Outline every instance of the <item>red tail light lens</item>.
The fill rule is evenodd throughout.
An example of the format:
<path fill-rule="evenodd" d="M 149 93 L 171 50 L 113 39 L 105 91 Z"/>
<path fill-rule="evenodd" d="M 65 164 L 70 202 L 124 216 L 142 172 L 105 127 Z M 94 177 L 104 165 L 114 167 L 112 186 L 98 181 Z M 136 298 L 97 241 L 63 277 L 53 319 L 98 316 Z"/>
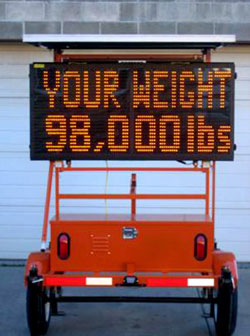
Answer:
<path fill-rule="evenodd" d="M 69 257 L 70 253 L 70 239 L 69 235 L 65 233 L 61 233 L 58 237 L 58 257 L 63 260 L 67 259 Z"/>
<path fill-rule="evenodd" d="M 200 261 L 204 260 L 206 258 L 207 254 L 207 240 L 206 236 L 202 234 L 198 234 L 195 238 L 195 243 L 194 241 L 195 247 L 195 249 L 194 254 L 196 259 Z"/>

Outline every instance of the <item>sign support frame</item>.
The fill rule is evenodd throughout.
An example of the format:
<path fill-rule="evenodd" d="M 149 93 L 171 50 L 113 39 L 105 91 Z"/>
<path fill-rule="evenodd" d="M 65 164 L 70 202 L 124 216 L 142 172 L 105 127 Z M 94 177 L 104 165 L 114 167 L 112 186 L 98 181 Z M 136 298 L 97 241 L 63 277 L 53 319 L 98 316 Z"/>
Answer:
<path fill-rule="evenodd" d="M 136 199 L 149 198 L 155 199 L 159 198 L 164 199 L 205 199 L 205 215 L 209 217 L 210 209 L 210 186 L 211 184 L 212 193 L 211 208 L 213 231 L 214 233 L 215 217 L 215 201 L 216 169 L 216 162 L 212 161 L 211 166 L 204 168 L 202 162 L 202 167 L 198 168 L 197 163 L 194 163 L 194 167 L 190 168 L 145 168 L 139 167 L 133 168 L 111 168 L 107 167 L 101 168 L 75 168 L 71 167 L 71 161 L 67 162 L 67 168 L 64 167 L 63 161 L 59 161 L 59 167 L 56 167 L 56 161 L 50 161 L 47 185 L 43 225 L 41 241 L 41 251 L 45 251 L 49 221 L 49 213 L 53 176 L 55 172 L 55 190 L 56 212 L 56 218 L 59 218 L 60 213 L 59 209 L 60 199 L 63 198 L 84 199 L 90 198 L 98 199 L 102 198 L 109 199 L 119 199 L 124 198 L 131 199 L 131 218 L 133 218 L 136 213 Z M 92 195 L 88 194 L 82 195 L 64 195 L 62 198 L 59 191 L 59 173 L 65 171 L 138 171 L 168 171 L 175 172 L 179 171 L 192 172 L 202 172 L 206 174 L 205 183 L 205 195 L 181 195 L 183 194 L 175 195 L 150 195 L 140 195 L 136 194 L 136 175 L 132 173 L 131 190 L 130 195 Z M 200 54 L 182 54 L 158 55 L 154 54 L 140 55 L 141 58 L 146 59 L 162 60 L 163 59 L 175 59 L 179 57 L 182 60 L 186 59 L 193 60 L 201 59 L 206 63 L 211 63 L 211 49 L 205 47 Z M 62 49 L 54 49 L 54 62 L 62 63 L 66 60 L 87 59 L 96 58 L 96 55 L 63 54 Z M 130 55 L 122 55 L 122 59 L 138 58 L 139 55 Z M 120 58 L 121 55 L 112 55 L 110 59 Z M 102 59 L 108 55 L 98 55 L 98 59 Z"/>

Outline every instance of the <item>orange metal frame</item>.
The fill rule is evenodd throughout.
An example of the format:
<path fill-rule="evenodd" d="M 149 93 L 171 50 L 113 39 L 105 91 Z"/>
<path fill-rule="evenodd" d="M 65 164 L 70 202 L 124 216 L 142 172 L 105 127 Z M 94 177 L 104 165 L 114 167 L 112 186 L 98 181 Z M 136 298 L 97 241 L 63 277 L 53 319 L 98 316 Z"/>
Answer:
<path fill-rule="evenodd" d="M 137 168 L 98 168 L 94 167 L 90 168 L 73 168 L 70 163 L 66 168 L 62 162 L 61 167 L 55 167 L 55 162 L 50 162 L 48 178 L 46 200 L 45 205 L 43 226 L 42 235 L 42 250 L 44 250 L 47 239 L 47 235 L 49 219 L 49 212 L 53 175 L 55 170 L 55 189 L 56 211 L 56 218 L 59 218 L 59 208 L 61 199 L 131 199 L 131 216 L 136 215 L 136 200 L 143 199 L 161 199 L 190 200 L 194 199 L 199 200 L 205 200 L 205 215 L 209 215 L 210 201 L 210 168 L 200 167 L 195 166 L 192 168 L 147 168 L 143 167 Z M 136 194 L 136 174 L 132 174 L 131 190 L 130 194 L 60 194 L 59 189 L 59 173 L 66 171 L 138 171 L 150 171 L 155 172 L 159 171 L 172 172 L 202 172 L 206 174 L 205 194 Z M 171 60 L 175 59 L 186 60 L 192 60 L 203 59 L 203 61 L 209 63 L 211 60 L 211 50 L 205 50 L 202 54 L 172 55 L 159 55 L 155 54 L 145 55 L 137 54 L 129 55 L 125 54 L 109 55 L 92 55 L 64 54 L 59 50 L 55 50 L 54 57 L 54 62 L 62 62 L 66 60 L 111 59 L 132 59 L 161 60 Z M 212 162 L 212 202 L 211 206 L 212 212 L 212 221 L 214 226 L 215 214 L 215 170 L 216 166 L 215 162 Z"/>
<path fill-rule="evenodd" d="M 183 200 L 181 199 L 190 200 L 205 200 L 205 214 L 208 215 L 209 213 L 209 168 L 187 168 L 189 169 L 181 168 L 83 168 L 61 167 L 55 167 L 56 205 L 56 218 L 59 218 L 59 203 L 61 199 L 131 199 L 133 209 L 132 214 L 136 212 L 135 205 L 136 205 L 135 201 L 141 199 L 166 199 Z M 131 187 L 133 193 L 127 194 L 60 194 L 59 189 L 59 173 L 66 171 L 130 171 L 166 171 L 164 172 L 172 171 L 170 172 L 185 171 L 202 172 L 206 174 L 206 194 L 135 194 L 135 187 Z M 133 178 L 135 182 L 135 173 Z"/>
<path fill-rule="evenodd" d="M 42 238 L 43 245 L 47 239 L 47 234 L 49 211 L 53 174 L 55 171 L 55 196 L 56 218 L 59 218 L 60 212 L 60 200 L 65 199 L 126 199 L 131 200 L 131 216 L 133 217 L 136 213 L 136 200 L 149 199 L 159 199 L 182 200 L 205 200 L 205 215 L 209 216 L 210 202 L 210 167 L 200 167 L 195 166 L 191 168 L 162 168 L 134 167 L 125 168 L 119 167 L 114 168 L 110 167 L 105 167 L 101 168 L 97 167 L 71 167 L 71 165 L 64 167 L 63 162 L 60 167 L 56 167 L 55 162 L 50 162 L 49 174 L 48 177 L 47 190 Z M 164 172 L 200 172 L 205 173 L 205 194 L 136 194 L 136 174 L 132 174 L 131 187 L 130 194 L 61 194 L 59 184 L 59 174 L 63 172 L 68 172 L 70 171 L 81 172 L 94 171 L 98 172 L 125 171 L 150 171 L 155 172 L 159 171 Z M 212 163 L 212 202 L 211 206 L 212 210 L 212 221 L 214 225 L 215 211 L 215 163 Z"/>
<path fill-rule="evenodd" d="M 95 277 L 100 277 L 100 260 L 91 251 L 89 258 L 85 258 L 85 266 L 90 265 L 94 279 L 78 274 L 65 274 L 64 271 L 79 272 L 79 266 L 82 273 L 82 259 L 79 265 L 80 252 L 77 246 L 72 246 L 72 252 L 76 257 L 62 265 L 62 261 L 57 257 L 56 246 L 52 244 L 52 250 L 46 250 L 46 246 L 49 218 L 49 212 L 53 178 L 55 174 L 55 194 L 56 216 L 51 222 L 53 227 L 52 238 L 54 242 L 62 227 L 67 227 L 77 245 L 79 235 L 81 236 L 81 227 L 87 228 L 90 224 L 92 237 L 99 237 L 100 231 L 106 240 L 107 231 L 102 224 L 100 229 L 100 223 L 109 225 L 108 231 L 117 226 L 122 227 L 123 222 L 116 218 L 115 225 L 106 220 L 93 219 L 88 224 L 88 218 L 73 220 L 78 216 L 68 219 L 60 215 L 60 200 L 65 199 L 126 199 L 131 201 L 131 212 L 126 223 L 130 223 L 134 226 L 139 226 L 144 235 L 153 235 L 154 244 L 158 244 L 158 238 L 167 234 L 163 230 L 166 225 L 157 224 L 157 218 L 147 222 L 146 218 L 138 220 L 136 213 L 136 201 L 143 199 L 204 200 L 204 219 L 195 223 L 189 218 L 182 217 L 178 220 L 168 220 L 178 230 L 183 233 L 187 222 L 191 233 L 188 238 L 186 234 L 179 235 L 179 242 L 190 244 L 197 229 L 206 231 L 206 234 L 210 235 L 210 242 L 208 260 L 198 267 L 192 257 L 192 263 L 185 266 L 183 259 L 189 260 L 190 256 L 185 254 L 185 244 L 180 244 L 183 248 L 178 252 L 181 259 L 178 266 L 172 263 L 178 272 L 188 272 L 188 274 L 171 275 L 171 268 L 167 269 L 161 269 L 162 274 L 160 278 L 156 275 L 150 277 L 146 275 L 138 275 L 138 280 L 140 284 L 153 287 L 188 287 L 188 280 L 215 280 L 214 285 L 199 285 L 195 287 L 218 287 L 218 280 L 221 275 L 221 267 L 227 267 L 231 270 L 234 280 L 234 285 L 237 285 L 238 277 L 235 257 L 232 253 L 215 250 L 213 246 L 215 215 L 215 199 L 216 165 L 215 161 L 208 165 L 203 163 L 199 167 L 196 162 L 193 167 L 165 168 L 133 167 L 128 168 L 122 167 L 91 168 L 83 167 L 72 167 L 69 161 L 65 166 L 63 162 L 50 162 L 49 169 L 42 235 L 42 252 L 35 252 L 30 254 L 26 267 L 26 275 L 25 280 L 27 285 L 27 277 L 31 268 L 35 264 L 38 270 L 38 274 L 44 277 L 44 286 L 87 286 L 89 280 L 98 282 Z M 66 194 L 60 193 L 59 177 L 61 173 L 70 171 L 93 172 L 132 172 L 130 194 Z M 136 194 L 136 172 L 144 172 L 192 172 L 205 174 L 205 192 L 201 194 Z M 103 55 L 93 55 L 63 54 L 61 50 L 54 50 L 54 62 L 89 60 L 139 59 L 144 60 L 165 61 L 178 60 L 182 61 L 201 60 L 208 63 L 212 60 L 210 50 L 204 50 L 201 54 L 175 55 L 138 54 L 128 55 L 121 54 Z M 119 252 L 122 247 L 120 234 L 112 230 L 114 250 Z M 121 252 L 110 256 L 111 258 L 105 258 L 107 266 L 111 265 L 114 268 L 120 260 Z M 120 285 L 125 278 L 121 275 L 112 275 L 112 285 Z M 147 266 L 154 265 L 155 261 L 154 256 L 145 255 L 144 258 Z M 134 264 L 129 261 L 126 265 L 128 275 L 134 274 Z M 132 244 L 127 252 L 138 253 L 137 244 Z M 169 239 L 177 232 L 171 229 L 171 224 L 168 233 Z M 159 248 L 158 255 L 165 260 L 166 251 L 161 255 L 163 250 Z M 194 269 L 199 269 L 200 276 L 190 274 Z M 150 265 L 147 265 L 147 258 L 152 259 Z M 147 239 L 142 247 L 147 249 Z M 98 280 L 104 280 L 106 286 L 107 277 Z M 163 224 L 168 221 L 165 215 Z M 74 270 L 74 261 L 78 270 Z M 160 261 L 158 267 L 163 268 Z M 89 239 L 86 234 L 84 240 Z M 158 230 L 154 229 L 159 225 Z M 158 251 L 158 246 L 154 245 Z M 147 231 L 146 227 L 151 229 Z M 208 270 L 200 271 L 207 268 Z"/>

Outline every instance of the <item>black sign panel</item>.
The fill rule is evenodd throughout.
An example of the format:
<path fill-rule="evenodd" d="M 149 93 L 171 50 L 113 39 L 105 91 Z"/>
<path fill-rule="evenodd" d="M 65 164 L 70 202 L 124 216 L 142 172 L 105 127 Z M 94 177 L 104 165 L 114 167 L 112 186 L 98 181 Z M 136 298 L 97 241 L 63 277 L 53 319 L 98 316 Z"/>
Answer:
<path fill-rule="evenodd" d="M 30 71 L 31 89 L 31 160 L 83 160 L 87 159 L 116 160 L 233 160 L 234 134 L 234 63 L 192 63 L 182 64 L 160 63 L 99 63 L 65 64 L 59 63 L 33 64 Z"/>

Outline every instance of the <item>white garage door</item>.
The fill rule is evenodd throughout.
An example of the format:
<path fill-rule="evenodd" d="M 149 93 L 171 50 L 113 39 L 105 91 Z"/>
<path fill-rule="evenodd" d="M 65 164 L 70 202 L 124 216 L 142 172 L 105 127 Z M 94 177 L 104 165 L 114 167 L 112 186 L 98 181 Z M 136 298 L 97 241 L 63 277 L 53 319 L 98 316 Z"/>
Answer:
<path fill-rule="evenodd" d="M 40 161 L 29 161 L 29 95 L 28 64 L 35 61 L 52 61 L 52 54 L 41 49 L 18 45 L 0 45 L 0 218 L 0 258 L 26 258 L 29 251 L 40 249 L 40 237 L 42 226 L 48 163 Z M 231 61 L 236 63 L 238 78 L 236 85 L 236 142 L 238 147 L 234 162 L 222 162 L 217 164 L 216 218 L 216 237 L 220 248 L 234 251 L 239 261 L 250 261 L 250 132 L 249 128 L 250 122 L 250 48 L 244 47 L 236 47 L 219 50 L 213 56 L 214 61 Z M 106 177 L 104 173 L 89 173 L 88 177 L 81 174 L 63 176 L 64 191 L 89 192 L 128 192 L 130 179 L 130 173 L 121 174 L 113 173 L 108 176 L 108 190 L 105 186 Z M 168 174 L 158 174 L 140 173 L 138 177 L 138 192 L 195 192 L 200 192 L 202 179 L 190 175 L 180 177 L 174 173 Z M 131 209 L 128 201 L 109 201 L 107 205 L 103 200 L 97 201 L 89 201 L 69 202 L 63 203 L 62 212 L 127 212 Z M 138 205 L 138 212 L 164 213 L 169 212 L 199 212 L 202 204 L 184 202 L 180 203 L 165 201 L 140 201 Z M 105 162 L 89 162 L 83 164 L 105 166 Z M 119 162 L 109 162 L 110 166 L 120 166 Z M 51 213 L 54 213 L 54 205 L 52 201 Z M 131 165 L 141 165 L 138 161 Z M 129 161 L 122 164 L 130 165 Z M 166 165 L 173 166 L 169 161 Z"/>

